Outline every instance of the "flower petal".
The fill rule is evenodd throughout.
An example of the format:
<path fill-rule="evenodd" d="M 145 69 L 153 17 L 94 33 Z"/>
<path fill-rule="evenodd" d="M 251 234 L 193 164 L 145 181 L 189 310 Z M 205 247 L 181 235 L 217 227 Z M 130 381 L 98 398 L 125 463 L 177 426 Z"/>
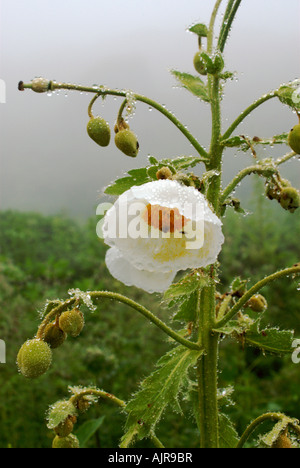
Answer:
<path fill-rule="evenodd" d="M 166 273 L 152 272 L 140 269 L 138 269 L 125 259 L 121 253 L 117 248 L 113 247 L 108 250 L 106 256 L 106 264 L 112 276 L 123 283 L 128 286 L 135 286 L 144 290 L 150 293 L 159 292 L 161 293 L 168 289 L 172 283 L 176 275 L 176 272 L 170 271 Z"/>
<path fill-rule="evenodd" d="M 103 231 L 105 243 L 112 247 L 117 247 L 128 262 L 139 270 L 167 273 L 173 271 L 204 267 L 215 262 L 220 251 L 224 240 L 221 221 L 211 210 L 204 196 L 198 191 L 192 187 L 183 186 L 176 181 L 166 180 L 161 180 L 148 183 L 138 187 L 133 187 L 119 197 L 115 204 L 107 213 L 104 220 Z M 158 227 L 154 228 L 151 221 L 145 214 L 149 206 L 164 209 L 173 209 L 185 219 L 185 225 L 175 235 L 174 231 L 162 232 Z"/>

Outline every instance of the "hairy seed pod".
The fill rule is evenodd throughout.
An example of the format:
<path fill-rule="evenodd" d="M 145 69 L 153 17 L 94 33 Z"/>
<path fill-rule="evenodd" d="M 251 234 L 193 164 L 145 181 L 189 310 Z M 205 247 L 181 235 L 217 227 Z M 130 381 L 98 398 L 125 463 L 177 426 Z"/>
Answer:
<path fill-rule="evenodd" d="M 48 343 L 51 348 L 51 349 L 55 349 L 59 347 L 63 344 L 67 337 L 66 333 L 57 326 L 56 323 L 49 323 L 45 329 L 43 339 L 46 343 Z"/>
<path fill-rule="evenodd" d="M 295 153 L 300 154 L 300 124 L 294 126 L 292 130 L 290 132 L 288 136 L 288 143 L 291 148 Z"/>
<path fill-rule="evenodd" d="M 120 130 L 115 136 L 115 143 L 118 149 L 124 153 L 126 155 L 132 157 L 136 157 L 138 153 L 139 148 L 139 144 L 136 136 L 131 130 L 125 129 L 124 130 Z"/>
<path fill-rule="evenodd" d="M 263 312 L 267 309 L 268 305 L 266 299 L 261 295 L 253 295 L 247 304 L 247 306 L 255 312 L 259 312 L 257 313 Z"/>
<path fill-rule="evenodd" d="M 199 51 L 195 54 L 194 59 L 194 66 L 197 72 L 202 75 L 207 75 L 208 71 L 207 70 L 207 65 L 205 61 L 203 59 L 201 55 L 201 51 Z"/>
<path fill-rule="evenodd" d="M 96 142 L 96 143 L 102 147 L 105 147 L 109 145 L 111 136 L 111 133 L 109 125 L 103 118 L 99 117 L 93 117 L 88 123 L 87 127 L 87 131 L 91 139 Z"/>
<path fill-rule="evenodd" d="M 300 195 L 297 189 L 296 189 L 292 187 L 285 187 L 281 192 L 279 201 L 281 205 L 284 209 L 290 211 L 292 214 L 300 205 Z"/>
<path fill-rule="evenodd" d="M 78 410 L 82 413 L 84 413 L 90 408 L 91 404 L 91 402 L 83 397 L 77 401 L 77 406 Z"/>
<path fill-rule="evenodd" d="M 84 327 L 84 317 L 80 310 L 78 309 L 73 309 L 73 310 L 65 312 L 60 316 L 59 322 L 59 326 L 66 334 L 71 336 L 72 337 L 77 337 L 82 331 Z"/>
<path fill-rule="evenodd" d="M 172 179 L 173 174 L 171 170 L 167 167 L 162 167 L 161 170 L 160 168 L 156 174 L 157 179 L 159 180 Z"/>
<path fill-rule="evenodd" d="M 62 437 L 56 436 L 53 441 L 52 448 L 57 449 L 76 449 L 80 448 L 80 446 L 78 438 L 72 434 L 71 434 L 66 437 Z"/>
<path fill-rule="evenodd" d="M 58 425 L 54 430 L 56 434 L 60 437 L 66 437 L 72 433 L 74 426 L 74 424 L 71 418 L 69 417 L 63 422 Z"/>
<path fill-rule="evenodd" d="M 32 379 L 36 378 L 42 375 L 47 372 L 51 365 L 52 361 L 52 352 L 49 345 L 43 341 L 39 339 L 34 339 L 26 342 L 21 348 L 18 354 L 17 360 L 17 364 L 21 373 L 23 374 L 25 378 Z"/>

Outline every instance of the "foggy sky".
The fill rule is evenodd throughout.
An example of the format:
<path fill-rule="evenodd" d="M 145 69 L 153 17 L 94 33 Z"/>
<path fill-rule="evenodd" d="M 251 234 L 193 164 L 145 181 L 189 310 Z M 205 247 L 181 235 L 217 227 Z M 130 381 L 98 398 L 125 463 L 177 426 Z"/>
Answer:
<path fill-rule="evenodd" d="M 5 81 L 7 89 L 6 104 L 0 104 L 0 208 L 39 211 L 45 213 L 55 213 L 63 210 L 76 217 L 93 215 L 101 198 L 102 188 L 131 168 L 143 167 L 150 153 L 159 159 L 184 155 L 196 155 L 195 151 L 176 128 L 156 111 L 151 111 L 142 103 L 138 103 L 135 116 L 130 120 L 130 125 L 139 138 L 140 152 L 137 159 L 128 158 L 116 149 L 112 141 L 108 148 L 100 148 L 86 135 L 86 127 L 88 120 L 87 109 L 91 96 L 74 92 L 51 96 L 39 95 L 28 90 L 22 93 L 16 90 L 20 79 L 27 83 L 37 75 L 60 81 L 88 85 L 103 84 L 112 88 L 127 89 L 147 95 L 165 105 L 189 128 L 204 146 L 208 146 L 210 138 L 210 113 L 208 105 L 200 102 L 186 91 L 175 88 L 176 82 L 168 71 L 173 68 L 195 74 L 192 61 L 197 48 L 196 36 L 185 31 L 193 22 L 208 22 L 215 0 L 189 0 L 185 2 L 176 0 L 116 0 L 112 1 L 92 0 L 0 0 L 0 78 Z M 299 77 L 299 0 L 243 0 L 228 43 L 225 50 L 226 69 L 237 72 L 238 80 L 227 83 L 223 105 L 223 122 L 224 130 L 237 115 L 254 100 L 280 84 Z M 236 133 L 268 137 L 288 130 L 297 123 L 295 114 L 276 100 L 272 100 L 253 113 L 238 129 Z M 112 130 L 121 101 L 108 96 L 103 106 L 99 98 L 94 111 L 110 122 Z M 252 159 L 241 152 L 236 157 L 229 151 L 225 158 L 226 180 Z M 292 160 L 282 172 L 299 187 L 300 163 Z M 280 156 L 287 149 L 283 147 L 260 155 L 265 157 L 269 155 Z M 245 182 L 243 190 L 250 190 L 251 184 Z"/>

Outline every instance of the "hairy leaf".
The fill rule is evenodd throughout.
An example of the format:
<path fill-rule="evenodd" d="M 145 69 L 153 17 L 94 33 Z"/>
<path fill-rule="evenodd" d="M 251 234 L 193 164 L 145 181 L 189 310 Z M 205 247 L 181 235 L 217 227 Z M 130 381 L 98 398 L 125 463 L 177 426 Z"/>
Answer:
<path fill-rule="evenodd" d="M 141 439 L 150 435 L 159 421 L 168 404 L 177 411 L 180 411 L 178 400 L 182 387 L 188 383 L 188 371 L 191 366 L 194 366 L 198 359 L 203 353 L 203 351 L 196 351 L 188 349 L 182 346 L 178 346 L 161 358 L 157 365 L 160 368 L 142 382 L 140 390 L 125 408 L 128 413 L 128 418 L 126 424 L 126 432 L 121 441 L 120 447 L 125 447 L 132 443 L 135 437 Z"/>
<path fill-rule="evenodd" d="M 289 83 L 285 85 L 282 85 L 275 93 L 281 102 L 296 110 L 300 110 L 300 80 L 296 80 L 294 81 Z"/>
<path fill-rule="evenodd" d="M 188 90 L 193 94 L 198 97 L 202 99 L 203 101 L 208 102 L 210 101 L 208 93 L 207 87 L 203 81 L 197 76 L 192 75 L 187 73 L 180 72 L 175 70 L 172 70 L 171 72 L 184 88 Z"/>
<path fill-rule="evenodd" d="M 152 180 L 148 177 L 147 168 L 142 168 L 140 169 L 135 169 L 128 172 L 129 176 L 122 178 L 118 179 L 113 183 L 106 188 L 105 191 L 106 194 L 111 195 L 119 196 L 132 187 L 142 185 Z"/>
<path fill-rule="evenodd" d="M 235 448 L 239 441 L 239 437 L 237 432 L 227 415 L 223 414 L 219 414 L 219 447 L 222 448 Z"/>
<path fill-rule="evenodd" d="M 276 328 L 266 328 L 263 330 L 259 330 L 259 321 L 256 321 L 251 327 L 249 331 L 244 335 L 245 342 L 255 347 L 260 348 L 264 352 L 268 352 L 272 354 L 276 354 L 280 355 L 292 353 L 294 349 L 292 345 L 294 338 L 294 331 L 282 331 Z"/>

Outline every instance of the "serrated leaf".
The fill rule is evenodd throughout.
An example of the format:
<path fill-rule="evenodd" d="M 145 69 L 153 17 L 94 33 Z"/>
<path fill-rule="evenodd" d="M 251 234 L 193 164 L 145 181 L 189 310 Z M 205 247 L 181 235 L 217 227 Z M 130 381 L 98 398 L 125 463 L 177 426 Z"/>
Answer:
<path fill-rule="evenodd" d="M 189 296 L 195 291 L 203 288 L 209 285 L 209 280 L 206 276 L 201 276 L 197 274 L 192 274 L 185 277 L 177 283 L 171 285 L 169 289 L 165 292 L 164 296 L 164 300 L 168 301 L 178 297 L 182 297 Z"/>
<path fill-rule="evenodd" d="M 238 321 L 236 321 L 232 320 L 234 321 L 229 321 L 224 327 L 216 328 L 212 331 L 228 336 L 230 336 L 234 334 L 238 334 L 238 335 L 244 332 L 244 330 L 242 326 L 240 325 Z"/>
<path fill-rule="evenodd" d="M 49 429 L 53 429 L 57 427 L 57 426 L 65 421 L 69 416 L 73 416 L 77 414 L 77 410 L 71 402 L 67 400 L 62 400 L 64 401 L 59 401 L 55 403 L 52 407 L 50 407 L 47 418 L 48 421 L 47 426 Z"/>
<path fill-rule="evenodd" d="M 75 435 L 76 435 L 79 440 L 80 444 L 80 448 L 85 448 L 87 443 L 91 438 L 97 431 L 103 423 L 105 418 L 104 416 L 103 416 L 98 419 L 91 420 L 87 421 L 80 426 Z"/>
<path fill-rule="evenodd" d="M 198 97 L 202 99 L 203 101 L 208 102 L 210 101 L 207 87 L 203 81 L 197 76 L 192 75 L 187 73 L 180 72 L 175 70 L 172 70 L 171 72 L 184 88 L 188 90 L 193 94 Z"/>
<path fill-rule="evenodd" d="M 189 31 L 196 34 L 200 37 L 207 37 L 208 33 L 208 29 L 206 25 L 198 23 L 194 25 L 188 29 Z"/>
<path fill-rule="evenodd" d="M 235 136 L 225 140 L 222 140 L 222 145 L 226 147 L 238 147 L 245 144 L 245 138 L 244 138 L 240 136 Z"/>
<path fill-rule="evenodd" d="M 235 448 L 237 445 L 239 441 L 239 437 L 237 432 L 227 415 L 223 414 L 219 414 L 219 447 L 222 448 Z"/>
<path fill-rule="evenodd" d="M 179 407 L 178 398 L 183 386 L 188 383 L 188 371 L 190 367 L 195 365 L 200 356 L 203 354 L 203 350 L 197 351 L 192 350 L 179 346 L 169 352 L 157 363 L 158 369 L 141 383 L 141 389 L 127 405 L 126 410 L 128 416 L 125 428 L 126 432 L 121 441 L 120 447 L 123 448 L 132 443 L 134 438 L 142 439 L 150 435 L 159 421 L 166 407 L 170 405 L 178 411 Z"/>
<path fill-rule="evenodd" d="M 183 170 L 188 168 L 192 168 L 194 167 L 201 162 L 203 162 L 207 161 L 207 158 L 190 156 L 183 156 L 185 157 L 180 157 L 173 159 L 165 159 L 160 161 L 160 165 L 161 164 L 167 165 L 170 164 L 177 170 Z"/>
<path fill-rule="evenodd" d="M 122 194 L 129 189 L 134 186 L 140 186 L 152 180 L 148 177 L 147 168 L 141 168 L 139 169 L 135 169 L 128 172 L 129 176 L 123 178 L 117 179 L 114 183 L 110 185 L 105 189 L 105 193 L 109 195 L 113 195 L 118 196 Z"/>
<path fill-rule="evenodd" d="M 287 354 L 291 354 L 294 349 L 292 345 L 294 340 L 294 331 L 282 331 L 276 328 L 266 328 L 263 330 L 259 330 L 259 320 L 252 325 L 250 329 L 244 336 L 245 342 L 255 347 L 260 348 L 264 352 L 268 352 L 272 354 L 276 354 L 280 355 Z"/>
<path fill-rule="evenodd" d="M 183 300 L 183 302 L 179 303 L 179 308 L 177 312 L 174 316 L 173 319 L 175 320 L 189 322 L 195 322 L 196 320 L 196 311 L 198 299 L 198 291 L 194 291 L 191 295 Z"/>

